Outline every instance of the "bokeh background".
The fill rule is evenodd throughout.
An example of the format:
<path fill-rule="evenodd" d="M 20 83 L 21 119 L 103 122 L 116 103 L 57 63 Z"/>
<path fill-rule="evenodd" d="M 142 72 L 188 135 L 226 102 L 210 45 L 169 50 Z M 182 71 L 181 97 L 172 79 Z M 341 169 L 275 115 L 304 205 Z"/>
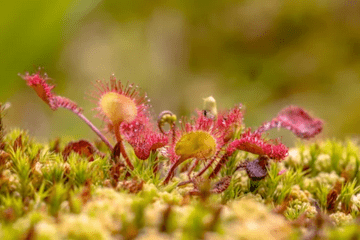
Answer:
<path fill-rule="evenodd" d="M 108 79 L 113 72 L 118 79 L 138 84 L 150 98 L 155 116 L 163 110 L 171 110 L 179 116 L 192 114 L 195 108 L 202 108 L 202 98 L 212 95 L 216 98 L 219 110 L 231 107 L 240 102 L 246 106 L 245 124 L 254 127 L 271 118 L 284 107 L 292 104 L 301 106 L 325 121 L 324 131 L 321 137 L 339 138 L 356 137 L 360 132 L 360 2 L 355 0 L 305 0 L 301 1 L 263 0 L 236 1 L 232 0 L 177 0 L 167 1 L 111 0 L 105 1 L 73 0 L 35 1 L 5 1 L 0 8 L 0 90 L 1 102 L 11 102 L 4 121 L 7 128 L 18 127 L 26 129 L 41 142 L 59 136 L 64 136 L 68 139 L 95 138 L 95 134 L 73 114 L 63 108 L 53 112 L 25 83 L 17 74 L 36 71 L 38 66 L 43 67 L 56 84 L 55 92 L 76 101 L 84 110 L 84 114 L 101 127 L 101 121 L 93 117 L 94 104 L 83 97 L 92 90 L 91 82 L 97 79 Z M 283 140 L 289 145 L 293 145 L 296 139 L 284 130 L 269 133 L 274 136 L 284 135 Z"/>

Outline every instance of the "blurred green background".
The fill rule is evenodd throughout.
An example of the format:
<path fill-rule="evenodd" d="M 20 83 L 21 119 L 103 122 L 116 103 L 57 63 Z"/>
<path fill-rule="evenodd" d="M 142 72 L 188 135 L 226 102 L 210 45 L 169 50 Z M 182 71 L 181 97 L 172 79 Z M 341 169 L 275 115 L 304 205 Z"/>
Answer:
<path fill-rule="evenodd" d="M 0 50 L 1 102 L 11 102 L 4 121 L 8 128 L 17 127 L 25 128 L 41 142 L 59 136 L 65 136 L 69 139 L 95 138 L 95 134 L 73 114 L 63 109 L 53 112 L 25 83 L 17 74 L 27 72 L 34 72 L 38 66 L 43 67 L 56 84 L 55 92 L 76 101 L 84 110 L 84 114 L 101 127 L 101 121 L 93 117 L 94 104 L 83 97 L 93 89 L 90 83 L 98 79 L 108 79 L 113 72 L 119 80 L 137 83 L 150 96 L 154 114 L 166 109 L 171 110 L 178 115 L 190 115 L 196 108 L 202 108 L 202 98 L 212 95 L 216 98 L 219 110 L 231 107 L 240 102 L 246 106 L 245 123 L 249 126 L 256 126 L 276 115 L 283 107 L 290 105 L 300 105 L 325 121 L 324 131 L 321 137 L 334 137 L 342 139 L 348 136 L 356 137 L 360 132 L 360 2 L 353 0 L 305 0 L 301 1 L 259 0 L 238 1 L 200 0 L 147 1 L 129 0 L 90 1 L 80 0 L 28 1 L 5 1 L 0 9 Z M 285 130 L 270 132 L 271 136 L 282 136 L 286 144 L 293 145 L 295 138 Z"/>

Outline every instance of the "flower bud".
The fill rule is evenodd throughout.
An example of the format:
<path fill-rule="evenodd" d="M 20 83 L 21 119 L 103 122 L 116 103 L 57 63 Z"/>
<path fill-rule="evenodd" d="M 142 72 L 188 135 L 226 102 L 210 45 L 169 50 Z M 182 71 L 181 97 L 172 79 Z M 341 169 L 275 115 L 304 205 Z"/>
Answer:
<path fill-rule="evenodd" d="M 211 96 L 210 96 L 206 98 L 203 98 L 204 102 L 204 106 L 203 109 L 206 113 L 206 114 L 210 114 L 208 115 L 215 117 L 217 116 L 217 111 L 216 100 Z"/>

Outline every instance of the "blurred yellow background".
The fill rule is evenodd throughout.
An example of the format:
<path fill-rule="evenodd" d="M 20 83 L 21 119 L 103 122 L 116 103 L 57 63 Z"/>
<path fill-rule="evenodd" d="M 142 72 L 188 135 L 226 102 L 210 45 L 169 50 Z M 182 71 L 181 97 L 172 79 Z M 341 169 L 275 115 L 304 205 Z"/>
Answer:
<path fill-rule="evenodd" d="M 118 79 L 139 85 L 149 96 L 155 116 L 163 110 L 170 110 L 179 115 L 190 115 L 195 109 L 202 107 L 202 98 L 214 95 L 219 110 L 231 107 L 240 102 L 246 106 L 245 124 L 254 127 L 273 117 L 284 107 L 298 104 L 325 121 L 324 131 L 321 137 L 334 137 L 342 139 L 348 136 L 355 136 L 360 133 L 360 2 L 353 0 L 305 0 L 301 1 L 261 0 L 236 1 L 232 0 L 187 0 L 159 1 L 121 0 L 97 1 L 74 0 L 33 1 L 22 0 L 3 2 L 0 11 L 0 57 L 1 102 L 10 102 L 12 106 L 8 110 L 4 121 L 8 129 L 15 127 L 25 128 L 41 142 L 59 136 L 65 136 L 69 139 L 95 138 L 95 134 L 73 114 L 63 108 L 53 112 L 17 74 L 27 72 L 34 72 L 38 66 L 42 66 L 57 85 L 53 92 L 71 99 L 84 108 L 84 114 L 101 127 L 101 120 L 93 118 L 95 105 L 84 98 L 92 89 L 91 83 L 97 79 L 108 79 L 113 72 Z M 285 130 L 270 132 L 270 136 L 282 136 L 287 145 L 293 145 L 295 138 Z"/>

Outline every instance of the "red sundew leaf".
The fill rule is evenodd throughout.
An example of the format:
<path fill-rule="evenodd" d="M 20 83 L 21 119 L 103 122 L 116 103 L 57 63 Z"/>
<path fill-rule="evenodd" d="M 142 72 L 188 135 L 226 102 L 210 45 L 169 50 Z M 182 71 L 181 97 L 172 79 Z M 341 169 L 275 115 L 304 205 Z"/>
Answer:
<path fill-rule="evenodd" d="M 263 124 L 256 132 L 263 132 L 273 128 L 280 127 L 285 128 L 293 132 L 298 138 L 308 139 L 313 137 L 321 132 L 323 127 L 323 121 L 319 119 L 311 117 L 306 111 L 299 107 L 295 106 L 290 106 L 279 112 L 278 116 L 269 122 Z"/>
<path fill-rule="evenodd" d="M 228 142 L 233 136 L 235 129 L 235 127 L 238 127 L 242 125 L 243 119 L 242 105 L 240 104 L 230 110 L 225 112 L 219 113 L 217 117 L 216 124 L 216 128 L 220 130 L 219 131 L 223 132 L 224 140 L 226 142 Z"/>
<path fill-rule="evenodd" d="M 55 110 L 59 108 L 64 108 L 68 109 L 77 114 L 82 112 L 83 110 L 83 109 L 79 107 L 76 103 L 67 98 L 60 96 L 53 96 L 50 100 L 50 106 L 51 106 L 53 110 Z"/>
<path fill-rule="evenodd" d="M 53 108 L 50 103 L 50 99 L 54 96 L 52 92 L 50 91 L 56 86 L 52 85 L 49 85 L 47 82 L 48 78 L 45 74 L 45 76 L 41 76 L 40 73 L 29 75 L 29 73 L 25 73 L 27 74 L 24 76 L 19 75 L 25 80 L 26 80 L 28 86 L 32 87 L 40 98 L 45 102 L 52 108 Z"/>
<path fill-rule="evenodd" d="M 90 143 L 89 142 L 84 140 L 81 140 L 76 142 L 71 142 L 67 144 L 62 153 L 64 160 L 66 161 L 71 152 L 73 151 L 81 155 L 84 155 L 89 158 L 89 161 L 94 161 L 93 154 L 98 153 L 98 152 L 94 146 Z"/>
<path fill-rule="evenodd" d="M 131 138 L 126 139 L 134 149 L 135 154 L 139 159 L 144 160 L 148 159 L 149 156 L 151 152 L 166 145 L 168 141 L 166 136 L 149 130 L 150 131 L 144 131 L 139 134 L 137 134 Z"/>
<path fill-rule="evenodd" d="M 266 169 L 268 158 L 263 156 L 262 156 L 258 159 L 256 159 L 252 161 L 247 162 L 245 168 L 248 175 L 252 180 L 256 181 L 260 180 L 264 178 L 268 175 L 267 168 Z"/>
<path fill-rule="evenodd" d="M 125 123 L 121 125 L 121 131 L 123 135 L 125 140 L 133 147 L 135 154 L 139 159 L 144 160 L 148 159 L 151 152 L 156 151 L 156 149 L 160 148 L 164 146 L 168 143 L 168 136 L 153 130 L 153 125 L 149 118 L 149 113 L 145 114 L 143 113 L 138 116 L 136 120 L 135 120 L 130 123 Z"/>
<path fill-rule="evenodd" d="M 134 149 L 135 154 L 139 159 L 144 160 L 148 159 L 149 156 L 151 152 L 156 151 L 156 149 L 163 147 L 167 144 L 168 140 L 167 136 L 164 135 L 159 133 L 154 132 L 150 130 L 146 130 L 137 134 L 132 138 L 131 139 L 127 139 L 130 144 Z"/>
<path fill-rule="evenodd" d="M 27 85 L 33 88 L 37 94 L 43 101 L 49 105 L 52 110 L 56 110 L 60 107 L 68 109 L 72 111 L 77 114 L 82 112 L 81 108 L 77 106 L 77 104 L 70 100 L 64 97 L 58 96 L 52 92 L 52 89 L 56 86 L 52 85 L 49 85 L 47 82 L 49 79 L 46 74 L 42 76 L 41 76 L 39 72 L 31 75 L 30 76 L 28 72 L 23 76 L 19 75 L 27 82 Z"/>
<path fill-rule="evenodd" d="M 125 136 L 124 137 L 129 139 L 135 137 L 133 136 L 138 135 L 143 131 L 147 129 L 153 129 L 153 125 L 151 121 L 150 120 L 150 113 L 147 111 L 143 111 L 137 115 L 136 119 L 128 123 L 129 122 L 123 122 L 120 127 L 121 129 L 121 134 Z M 111 123 L 108 125 L 108 129 L 111 133 L 113 131 L 113 127 Z"/>
<path fill-rule="evenodd" d="M 232 177 L 231 176 L 227 176 L 222 178 L 217 182 L 216 182 L 214 186 L 210 191 L 212 193 L 221 193 L 223 192 L 229 187 L 231 180 Z"/>
<path fill-rule="evenodd" d="M 104 81 L 98 80 L 93 84 L 95 88 L 89 95 L 92 101 L 97 104 L 97 108 L 92 109 L 97 111 L 96 117 L 100 117 L 104 121 L 113 125 L 120 123 L 128 123 L 139 118 L 139 114 L 140 115 L 149 108 L 147 96 L 146 94 L 142 94 L 138 87 L 128 83 L 124 85 L 121 81 L 116 79 L 114 75 L 110 76 L 110 81 Z M 125 111 L 129 114 L 119 114 Z M 110 125 L 110 128 L 107 130 L 112 130 Z"/>
<path fill-rule="evenodd" d="M 267 141 L 261 138 L 261 133 L 257 132 L 251 133 L 249 129 L 247 132 L 243 134 L 241 138 L 233 141 L 229 145 L 227 149 L 227 154 L 230 155 L 236 150 L 241 150 L 260 155 L 265 155 L 272 159 L 281 160 L 285 158 L 288 154 L 288 148 L 283 144 L 276 141 Z"/>

